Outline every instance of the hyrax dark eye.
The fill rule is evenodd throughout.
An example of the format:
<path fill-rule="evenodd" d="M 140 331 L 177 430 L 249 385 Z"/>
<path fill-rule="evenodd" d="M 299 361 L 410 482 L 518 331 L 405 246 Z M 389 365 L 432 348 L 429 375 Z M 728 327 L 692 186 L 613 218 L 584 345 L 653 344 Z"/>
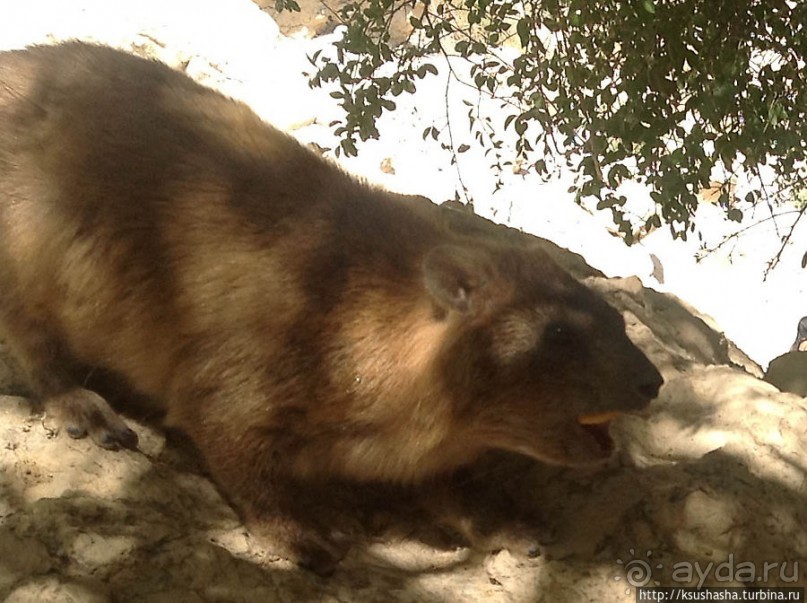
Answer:
<path fill-rule="evenodd" d="M 571 325 L 563 322 L 551 322 L 546 327 L 544 333 L 544 340 L 548 345 L 559 346 L 572 345 L 577 339 L 577 334 Z"/>

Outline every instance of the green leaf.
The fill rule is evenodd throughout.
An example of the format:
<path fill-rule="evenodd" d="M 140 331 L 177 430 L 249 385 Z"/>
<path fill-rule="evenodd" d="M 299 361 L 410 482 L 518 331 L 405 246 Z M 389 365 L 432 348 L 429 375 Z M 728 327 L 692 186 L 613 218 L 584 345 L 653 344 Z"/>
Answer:
<path fill-rule="evenodd" d="M 453 54 L 451 69 L 480 89 L 482 103 L 474 98 L 466 112 L 468 132 L 496 170 L 515 158 L 542 174 L 550 164 L 564 162 L 577 172 L 576 200 L 588 197 L 618 209 L 612 191 L 626 180 L 637 177 L 651 188 L 655 211 L 641 221 L 652 227 L 666 223 L 678 239 L 692 231 L 698 200 L 692 193 L 708 185 L 715 167 L 744 170 L 753 189 L 744 193 L 743 207 L 766 200 L 773 209 L 807 186 L 802 168 L 807 150 L 807 88 L 800 59 L 806 54 L 801 2 L 737 0 L 728 11 L 726 3 L 647 0 L 593 3 L 582 0 L 542 0 L 534 5 L 508 0 L 450 0 L 424 5 L 424 15 L 403 21 L 420 32 L 400 45 L 392 45 L 389 24 L 413 4 L 387 0 L 348 1 L 339 11 L 347 27 L 343 38 L 308 58 L 316 71 L 309 81 L 312 87 L 326 86 L 344 114 L 331 126 L 345 145 L 336 145 L 335 152 L 348 155 L 356 150 L 356 140 L 377 136 L 376 120 L 396 108 L 394 97 L 414 91 L 416 81 L 439 72 L 441 56 Z M 627 243 L 634 237 L 630 218 L 616 211 L 611 215 Z M 494 46 L 509 40 L 521 45 L 521 53 L 508 60 Z M 488 106 L 487 98 L 504 109 L 494 125 L 479 109 Z M 741 216 L 728 194 L 720 200 L 733 220 Z M 771 186 L 754 185 L 753 175 L 763 167 Z M 502 138 L 515 138 L 513 156 L 508 156 Z M 440 129 L 425 128 L 423 136 L 439 139 Z M 295 0 L 277 0 L 286 8 Z"/>
<path fill-rule="evenodd" d="M 520 136 L 524 135 L 527 129 L 528 125 L 526 121 L 522 119 L 515 121 L 515 129 L 516 133 Z"/>
<path fill-rule="evenodd" d="M 294 12 L 300 12 L 300 7 L 298 3 L 294 0 L 275 0 L 275 8 L 277 12 L 281 12 L 287 10 Z"/>
<path fill-rule="evenodd" d="M 730 208 L 726 213 L 728 219 L 735 222 L 741 222 L 743 218 L 743 213 L 741 209 L 735 208 Z"/>
<path fill-rule="evenodd" d="M 523 48 L 527 48 L 529 43 L 531 22 L 528 17 L 523 17 L 517 22 L 516 27 L 517 35 L 518 35 L 520 43 Z"/>
<path fill-rule="evenodd" d="M 346 156 L 356 156 L 358 152 L 355 143 L 352 139 L 344 139 L 340 141 L 340 145 Z"/>

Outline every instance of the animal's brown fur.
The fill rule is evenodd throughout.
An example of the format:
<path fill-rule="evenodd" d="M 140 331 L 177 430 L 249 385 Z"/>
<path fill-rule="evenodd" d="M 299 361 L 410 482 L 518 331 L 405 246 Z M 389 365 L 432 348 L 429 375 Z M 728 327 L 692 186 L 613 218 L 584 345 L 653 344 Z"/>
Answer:
<path fill-rule="evenodd" d="M 607 458 L 611 449 L 579 422 L 581 415 L 641 409 L 658 391 L 662 379 L 647 358 L 628 341 L 620 315 L 535 248 L 454 233 L 425 205 L 359 182 L 257 118 L 247 107 L 205 88 L 165 66 L 102 47 L 71 43 L 0 54 L 0 322 L 34 389 L 51 412 L 60 413 L 72 436 L 88 433 L 105 446 L 134 446 L 137 440 L 101 398 L 80 387 L 87 372 L 97 368 L 121 377 L 165 412 L 166 422 L 185 431 L 201 450 L 214 477 L 252 523 L 282 551 L 324 571 L 333 563 L 334 547 L 303 520 L 310 485 L 331 478 L 412 483 L 462 467 L 493 447 L 552 463 L 577 465 Z"/>

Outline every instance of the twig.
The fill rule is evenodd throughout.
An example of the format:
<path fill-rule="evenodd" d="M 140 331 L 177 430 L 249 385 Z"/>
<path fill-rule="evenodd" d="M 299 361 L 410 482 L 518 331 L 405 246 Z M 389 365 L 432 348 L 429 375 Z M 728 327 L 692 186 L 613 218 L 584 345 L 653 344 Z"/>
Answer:
<path fill-rule="evenodd" d="M 793 234 L 797 225 L 807 210 L 807 204 L 798 211 L 798 215 L 791 226 L 786 236 L 781 241 L 780 246 L 774 258 L 769 261 L 763 276 L 763 281 L 766 280 L 770 272 L 779 264 L 781 257 Z"/>

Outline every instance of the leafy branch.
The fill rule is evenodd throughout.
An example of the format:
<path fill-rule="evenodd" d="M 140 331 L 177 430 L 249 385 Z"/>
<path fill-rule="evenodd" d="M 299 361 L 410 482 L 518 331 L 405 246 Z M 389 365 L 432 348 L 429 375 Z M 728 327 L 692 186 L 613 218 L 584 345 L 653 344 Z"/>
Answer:
<path fill-rule="evenodd" d="M 807 3 L 784 0 L 739 0 L 732 2 L 709 0 L 605 0 L 595 3 L 582 0 L 352 0 L 337 11 L 346 30 L 332 52 L 317 52 L 310 58 L 317 70 L 311 81 L 313 86 L 331 85 L 344 116 L 332 124 L 341 141 L 337 152 L 356 155 L 358 141 L 378 137 L 377 120 L 384 112 L 396 110 L 396 96 L 414 93 L 420 80 L 438 75 L 438 63 L 449 81 L 470 86 L 503 109 L 503 123 L 494 123 L 471 104 L 467 116 L 477 144 L 489 150 L 494 171 L 516 163 L 548 179 L 559 158 L 577 174 L 574 189 L 577 202 L 592 201 L 599 210 L 609 210 L 621 235 L 629 245 L 642 233 L 667 225 L 676 236 L 684 238 L 691 232 L 700 192 L 711 187 L 716 178 L 721 182 L 716 200 L 729 220 L 742 221 L 744 213 L 765 201 L 771 211 L 807 186 L 807 74 L 803 57 L 807 56 Z M 628 215 L 619 186 L 628 179 L 648 185 L 655 210 L 643 217 Z M 424 132 L 451 150 L 453 159 L 466 148 L 456 141 L 448 115 L 444 129 L 433 126 Z M 729 182 L 740 172 L 755 183 L 737 200 Z M 789 198 L 770 194 L 768 187 L 792 191 Z M 393 30 L 403 23 L 407 32 L 402 42 Z M 458 69 L 458 60 L 467 64 L 467 76 Z"/>

